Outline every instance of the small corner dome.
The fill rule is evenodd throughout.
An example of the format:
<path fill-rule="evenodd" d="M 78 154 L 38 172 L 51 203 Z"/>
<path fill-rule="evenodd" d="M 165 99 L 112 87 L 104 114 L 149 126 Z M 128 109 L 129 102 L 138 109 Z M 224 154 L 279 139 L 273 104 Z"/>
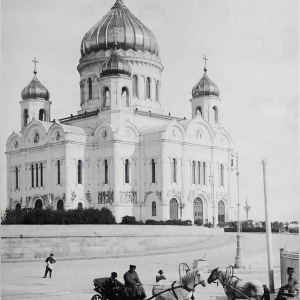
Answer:
<path fill-rule="evenodd" d="M 35 70 L 34 74 L 34 78 L 31 81 L 22 91 L 21 96 L 23 100 L 32 99 L 43 99 L 48 101 L 50 97 L 50 94 L 46 87 L 39 81 L 36 75 L 37 72 Z"/>
<path fill-rule="evenodd" d="M 119 55 L 115 49 L 108 59 L 104 62 L 100 68 L 100 77 L 119 75 L 131 76 L 131 69 L 129 63 L 125 60 Z"/>
<path fill-rule="evenodd" d="M 220 91 L 216 84 L 207 76 L 206 69 L 204 69 L 205 72 L 203 76 L 199 82 L 193 87 L 192 94 L 193 98 L 196 98 L 202 96 L 214 96 L 219 97 L 220 93 Z"/>

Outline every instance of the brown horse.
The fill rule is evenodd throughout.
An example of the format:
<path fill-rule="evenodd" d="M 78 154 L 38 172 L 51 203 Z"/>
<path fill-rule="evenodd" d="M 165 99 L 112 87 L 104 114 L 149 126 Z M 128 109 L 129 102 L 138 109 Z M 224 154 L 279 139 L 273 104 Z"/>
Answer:
<path fill-rule="evenodd" d="M 231 266 L 227 268 L 217 268 L 212 271 L 207 281 L 209 284 L 218 280 L 223 285 L 224 291 L 227 296 L 228 300 L 243 299 L 248 299 L 252 297 L 258 300 L 263 299 L 268 300 L 270 299 L 269 292 L 268 288 L 264 285 L 258 280 L 247 281 L 240 279 L 233 275 L 233 267 Z"/>

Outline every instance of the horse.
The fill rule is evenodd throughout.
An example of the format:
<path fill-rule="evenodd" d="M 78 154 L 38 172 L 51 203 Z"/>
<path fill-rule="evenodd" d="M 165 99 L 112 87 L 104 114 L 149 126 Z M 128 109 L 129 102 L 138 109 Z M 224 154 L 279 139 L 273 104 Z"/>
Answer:
<path fill-rule="evenodd" d="M 200 283 L 204 288 L 206 285 L 206 280 L 204 275 L 202 271 L 198 268 L 187 272 L 186 274 L 176 281 L 161 280 L 153 286 L 152 293 L 153 297 L 157 300 L 184 300 L 191 299 L 195 290 L 195 287 Z"/>
<path fill-rule="evenodd" d="M 222 285 L 227 296 L 228 300 L 243 299 L 248 299 L 252 297 L 257 300 L 262 299 L 266 300 L 270 300 L 270 295 L 269 290 L 266 285 L 265 285 L 258 280 L 245 281 L 233 275 L 233 268 L 234 267 L 230 266 L 224 270 L 224 268 L 217 268 L 212 271 L 207 281 L 210 284 L 218 280 Z"/>

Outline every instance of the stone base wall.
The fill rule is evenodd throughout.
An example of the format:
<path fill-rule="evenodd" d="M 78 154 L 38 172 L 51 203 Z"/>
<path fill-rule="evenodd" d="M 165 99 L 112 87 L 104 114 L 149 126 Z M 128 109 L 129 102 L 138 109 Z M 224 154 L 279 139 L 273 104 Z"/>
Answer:
<path fill-rule="evenodd" d="M 20 259 L 32 259 L 45 258 L 52 252 L 57 257 L 91 257 L 114 256 L 155 251 L 170 249 L 170 250 L 195 244 L 198 244 L 212 236 L 223 234 L 223 229 L 211 229 L 203 227 L 193 226 L 165 226 L 111 225 L 9 225 L 7 226 L 1 226 L 1 260 Z"/>

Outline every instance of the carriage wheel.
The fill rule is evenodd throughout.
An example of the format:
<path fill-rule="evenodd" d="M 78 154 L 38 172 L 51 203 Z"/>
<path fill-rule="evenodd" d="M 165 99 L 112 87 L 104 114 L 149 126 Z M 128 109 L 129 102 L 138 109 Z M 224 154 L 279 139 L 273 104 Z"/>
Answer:
<path fill-rule="evenodd" d="M 102 297 L 98 294 L 94 295 L 91 299 L 92 300 L 102 300 Z"/>

